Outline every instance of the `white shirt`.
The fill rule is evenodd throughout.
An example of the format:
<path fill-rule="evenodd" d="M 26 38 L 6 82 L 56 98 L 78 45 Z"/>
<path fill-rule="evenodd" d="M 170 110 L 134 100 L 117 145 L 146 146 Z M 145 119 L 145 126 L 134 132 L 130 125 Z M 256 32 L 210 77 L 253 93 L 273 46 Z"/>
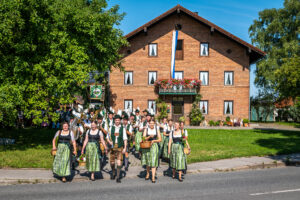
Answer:
<path fill-rule="evenodd" d="M 125 127 L 123 125 L 123 139 L 124 141 L 128 139 L 127 136 Z M 120 133 L 121 123 L 119 126 L 115 125 L 114 124 L 115 129 L 115 133 Z M 115 139 L 115 143 L 118 143 L 118 137 L 120 136 L 116 136 Z M 111 128 L 110 134 L 112 134 L 112 130 Z"/>
<path fill-rule="evenodd" d="M 124 127 L 127 131 L 127 127 L 129 124 L 129 130 L 128 130 L 131 134 L 133 132 L 133 128 L 131 124 L 129 122 L 127 125 L 123 124 Z"/>
<path fill-rule="evenodd" d="M 168 125 L 167 124 L 164 128 L 164 132 L 171 131 L 175 130 L 174 129 L 174 127 L 172 125 L 171 127 Z"/>
<path fill-rule="evenodd" d="M 64 136 L 68 136 L 70 133 L 71 139 L 71 141 L 74 141 L 75 140 L 74 135 L 72 131 L 71 132 L 70 130 L 68 134 L 63 134 L 63 131 L 61 131 L 61 135 Z M 54 137 L 55 138 L 59 136 L 59 134 L 60 130 L 58 131 L 57 131 Z"/>
<path fill-rule="evenodd" d="M 170 137 L 178 138 L 182 137 L 182 134 L 176 135 L 173 134 L 175 130 L 174 130 L 170 133 Z M 186 129 L 184 132 L 184 136 L 187 137 L 188 136 L 187 131 Z M 180 133 L 182 133 L 181 130 L 180 128 Z"/>
<path fill-rule="evenodd" d="M 139 130 L 142 131 L 144 130 L 144 122 L 141 122 L 139 126 Z M 147 121 L 146 125 L 146 129 L 148 127 L 149 123 Z"/>
<path fill-rule="evenodd" d="M 158 128 L 156 125 L 152 130 L 149 126 L 147 129 L 147 133 L 149 136 L 156 135 L 156 132 L 157 134 L 159 130 L 159 126 Z M 157 130 L 155 132 L 155 127 L 156 127 Z"/>

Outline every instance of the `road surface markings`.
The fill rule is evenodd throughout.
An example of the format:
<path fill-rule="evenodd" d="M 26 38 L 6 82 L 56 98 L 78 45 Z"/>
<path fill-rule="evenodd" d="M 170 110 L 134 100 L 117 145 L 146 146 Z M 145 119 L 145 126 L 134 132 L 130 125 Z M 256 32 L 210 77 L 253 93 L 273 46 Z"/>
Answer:
<path fill-rule="evenodd" d="M 299 192 L 300 191 L 300 187 L 299 189 L 294 189 L 286 190 L 274 191 L 261 193 L 257 193 L 249 194 L 252 196 L 257 196 L 261 195 L 274 194 L 282 193 L 295 192 Z"/>

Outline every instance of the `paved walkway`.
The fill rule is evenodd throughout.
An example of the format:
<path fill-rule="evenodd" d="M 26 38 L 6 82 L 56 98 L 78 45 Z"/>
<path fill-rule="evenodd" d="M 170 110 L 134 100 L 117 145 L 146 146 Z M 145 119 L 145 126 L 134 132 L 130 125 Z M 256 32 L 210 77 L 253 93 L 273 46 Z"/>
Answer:
<path fill-rule="evenodd" d="M 188 173 L 203 173 L 222 172 L 242 170 L 257 169 L 280 167 L 286 166 L 287 164 L 296 165 L 300 164 L 300 153 L 296 154 L 286 155 L 277 156 L 259 157 L 247 157 L 228 159 L 206 162 L 194 163 L 188 165 Z M 59 182 L 59 180 L 54 177 L 51 170 L 37 169 L 0 169 L 0 185 L 18 184 L 25 183 L 44 183 Z M 130 167 L 128 172 L 123 171 L 121 176 L 128 178 L 134 178 L 140 176 L 145 176 L 145 172 L 143 168 L 136 163 Z M 83 167 L 78 167 L 73 173 L 71 177 L 72 181 L 85 181 L 89 180 L 89 175 Z M 96 174 L 96 178 L 105 179 L 110 179 L 110 169 L 109 165 L 106 165 L 101 173 Z M 168 169 L 168 165 L 162 164 L 159 168 L 157 174 L 158 176 L 162 176 Z"/>
<path fill-rule="evenodd" d="M 207 127 L 199 126 L 186 126 L 187 129 L 217 129 L 234 130 L 249 130 L 254 129 L 271 130 L 281 130 L 296 131 L 300 131 L 300 128 L 295 127 L 291 126 L 281 125 L 273 123 L 253 123 L 248 127 L 241 127 L 223 126 L 212 126 L 214 127 L 206 126 Z"/>

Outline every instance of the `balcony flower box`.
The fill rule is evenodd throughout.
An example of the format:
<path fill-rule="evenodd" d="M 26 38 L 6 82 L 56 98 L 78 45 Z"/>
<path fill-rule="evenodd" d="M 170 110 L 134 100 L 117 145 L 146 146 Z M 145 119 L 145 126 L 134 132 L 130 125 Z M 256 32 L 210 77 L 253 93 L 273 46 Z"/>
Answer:
<path fill-rule="evenodd" d="M 159 94 L 164 94 L 164 95 L 168 94 L 172 95 L 196 95 L 200 89 L 201 81 L 197 79 L 163 79 L 155 82 L 155 84 L 154 84 Z"/>

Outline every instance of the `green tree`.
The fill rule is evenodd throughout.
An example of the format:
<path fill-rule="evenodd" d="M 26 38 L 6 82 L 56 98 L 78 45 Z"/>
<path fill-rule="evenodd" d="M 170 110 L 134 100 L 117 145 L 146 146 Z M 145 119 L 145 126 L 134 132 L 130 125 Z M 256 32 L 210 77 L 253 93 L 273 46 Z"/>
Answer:
<path fill-rule="evenodd" d="M 167 106 L 166 102 L 162 101 L 159 97 L 156 101 L 157 108 L 158 110 L 158 114 L 159 112 L 157 119 L 158 117 L 159 122 L 160 121 L 165 117 L 168 118 L 167 107 Z"/>
<path fill-rule="evenodd" d="M 121 67 L 119 61 L 122 55 L 119 54 L 119 48 L 128 44 L 122 33 L 117 27 L 125 15 L 118 12 L 119 8 L 117 5 L 109 8 L 105 0 L 95 0 L 91 1 L 81 0 L 12 0 L 8 1 L 0 0 L 0 119 L 0 123 L 9 126 L 14 124 L 17 110 L 23 110 L 26 118 L 34 117 L 34 123 L 38 124 L 50 117 L 54 120 L 59 119 L 54 109 L 60 104 L 69 104 L 73 102 L 75 94 L 86 94 L 86 82 L 89 78 L 89 72 L 97 71 L 101 73 L 110 69 L 110 66 Z M 42 110 L 46 111 L 46 115 L 42 115 Z"/>
<path fill-rule="evenodd" d="M 202 97 L 199 93 L 198 95 L 196 95 L 195 99 L 192 105 L 192 109 L 190 113 L 189 112 L 190 124 L 192 125 L 196 125 L 196 126 L 200 125 L 201 121 L 203 120 L 202 113 L 199 107 L 199 103 Z"/>
<path fill-rule="evenodd" d="M 300 39 L 299 35 L 300 31 L 300 0 L 284 0 L 284 8 L 274 9 L 266 9 L 260 12 L 259 13 L 259 19 L 255 20 L 249 29 L 250 36 L 254 44 L 266 52 L 268 55 L 257 63 L 256 76 L 255 83 L 257 86 L 271 88 L 282 97 L 291 97 L 294 99 L 300 95 L 300 49 L 299 43 Z"/>

